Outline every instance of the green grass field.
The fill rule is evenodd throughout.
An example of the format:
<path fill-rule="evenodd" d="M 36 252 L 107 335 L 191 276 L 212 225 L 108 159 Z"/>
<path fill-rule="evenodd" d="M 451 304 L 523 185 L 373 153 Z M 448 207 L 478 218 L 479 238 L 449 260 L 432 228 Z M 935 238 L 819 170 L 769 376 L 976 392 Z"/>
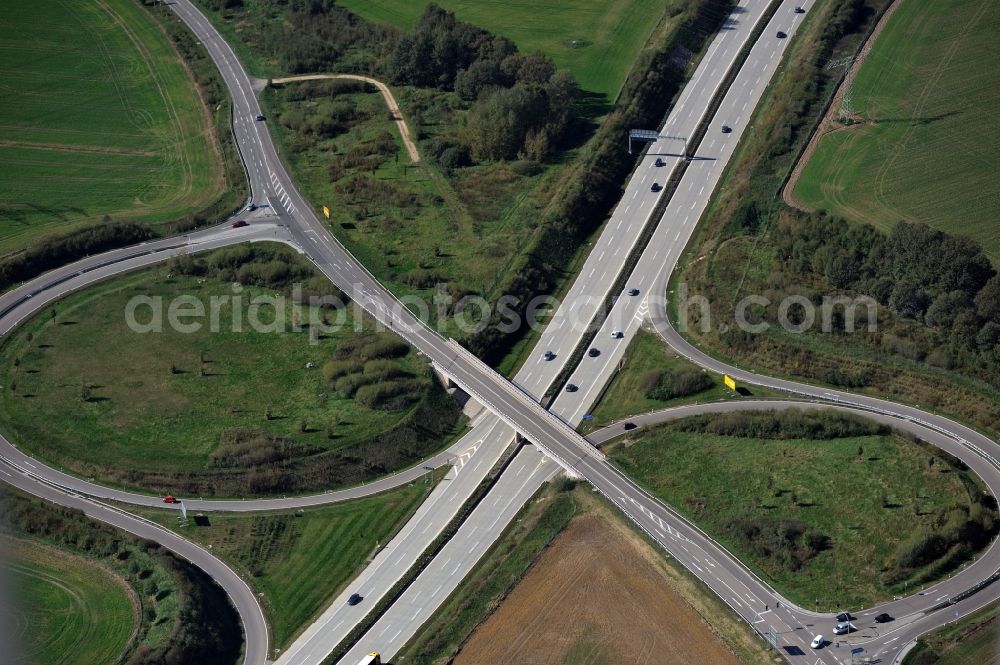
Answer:
<path fill-rule="evenodd" d="M 539 173 L 523 173 L 510 163 L 498 163 L 464 169 L 447 178 L 435 167 L 425 163 L 418 168 L 410 167 L 394 123 L 386 117 L 384 101 L 376 92 L 332 94 L 335 105 L 350 104 L 356 111 L 345 133 L 324 139 L 290 127 L 302 113 L 310 120 L 329 98 L 324 92 L 332 82 L 292 84 L 266 90 L 261 99 L 271 117 L 275 140 L 289 162 L 296 181 L 310 200 L 331 209 L 330 231 L 399 296 L 419 293 L 430 301 L 436 283 L 453 283 L 463 290 L 484 294 L 488 298 L 500 297 L 494 291 L 533 240 L 538 216 L 564 166 L 554 165 Z M 404 89 L 396 91 L 405 116 L 410 105 L 428 102 L 426 91 Z M 363 160 L 351 159 L 355 153 L 374 155 L 378 165 L 370 171 Z M 462 120 L 448 111 L 441 111 L 451 125 Z M 457 327 L 448 333 L 459 335 Z"/>
<path fill-rule="evenodd" d="M 261 593 L 273 631 L 272 646 L 280 649 L 338 594 L 375 552 L 376 544 L 384 544 L 416 509 L 442 474 L 438 472 L 427 479 L 377 496 L 294 513 L 255 514 L 249 515 L 219 513 L 207 515 L 207 526 L 198 526 L 192 519 L 187 527 L 178 527 L 173 513 L 143 510 L 144 515 L 204 544 L 213 546 L 211 550 L 244 571 L 250 584 Z"/>
<path fill-rule="evenodd" d="M 166 37 L 135 0 L 101 0 L 85 3 L 49 2 L 5 2 L 0 22 L 5 37 L 0 69 L 4 99 L 0 114 L 0 258 L 47 235 L 101 222 L 106 217 L 154 223 L 169 221 L 204 208 L 220 196 L 223 186 L 221 163 L 209 116 L 189 75 Z"/>
<path fill-rule="evenodd" d="M 555 0 L 437 0 L 437 4 L 454 12 L 458 18 L 512 39 L 521 51 L 530 52 L 539 50 L 553 58 L 558 67 L 570 69 L 584 90 L 603 94 L 613 99 L 645 42 L 664 12 L 666 0 L 578 0 L 572 3 Z M 390 24 L 402 29 L 413 28 L 427 3 L 415 0 L 343 0 L 340 4 L 368 20 Z"/>
<path fill-rule="evenodd" d="M 326 452 L 370 458 L 361 477 L 339 478 L 331 472 L 318 474 L 311 492 L 393 470 L 390 465 L 417 461 L 392 457 L 402 454 L 391 440 L 378 445 L 380 453 L 368 453 L 375 438 L 397 426 L 436 391 L 424 362 L 411 352 L 398 359 L 370 361 L 390 365 L 395 381 L 403 381 L 419 402 L 397 409 L 369 407 L 337 390 L 324 376 L 324 365 L 343 343 L 376 338 L 373 332 L 354 332 L 354 319 L 346 316 L 344 326 L 313 343 L 307 328 L 297 333 L 290 328 L 294 313 L 282 332 L 253 332 L 246 301 L 264 291 L 247 287 L 240 310 L 243 330 L 233 330 L 231 301 L 222 308 L 217 332 L 206 322 L 199 332 L 186 333 L 173 329 L 165 316 L 163 332 L 136 333 L 126 324 L 126 305 L 135 294 L 163 299 L 165 311 L 174 296 L 195 296 L 209 311 L 213 297 L 234 296 L 230 283 L 171 274 L 169 265 L 111 280 L 72 295 L 57 305 L 58 317 L 53 323 L 48 310 L 27 322 L 0 346 L 0 364 L 5 388 L 0 396 L 0 422 L 5 434 L 39 457 L 78 474 L 115 483 L 148 487 L 162 491 L 238 495 L 254 493 L 242 480 L 250 470 L 275 466 L 284 460 L 312 464 Z M 276 437 L 275 456 L 244 464 L 241 446 L 261 445 L 260 436 Z M 253 440 L 231 436 L 242 431 L 254 433 Z M 411 448 L 423 445 L 419 438 L 404 443 Z M 149 310 L 141 310 L 136 317 L 145 321 Z M 260 317 L 267 322 L 272 316 L 266 308 Z"/>
<path fill-rule="evenodd" d="M 630 476 L 706 530 L 794 601 L 812 610 L 818 598 L 820 611 L 865 606 L 903 590 L 902 578 L 891 585 L 885 581 L 895 567 L 890 565 L 899 543 L 920 528 L 931 528 L 953 504 L 968 505 L 970 500 L 959 474 L 938 458 L 932 467 L 928 463 L 930 452 L 895 435 L 851 437 L 825 440 L 764 440 L 679 431 L 672 425 L 646 432 L 611 449 L 612 459 Z M 742 520 L 750 520 L 766 531 L 781 520 L 795 520 L 829 537 L 829 546 L 808 558 L 795 571 L 779 550 L 772 558 L 750 550 L 735 535 Z M 755 542 L 771 544 L 760 536 Z"/>
<path fill-rule="evenodd" d="M 994 123 L 1000 107 L 1000 89 L 995 84 L 992 68 L 983 64 L 1000 58 L 1000 44 L 994 37 L 1000 26 L 1000 6 L 990 0 L 950 0 L 942 2 L 903 2 L 877 40 L 851 88 L 852 109 L 867 123 L 828 133 L 821 141 L 795 188 L 794 197 L 804 205 L 887 228 L 902 219 L 925 222 L 942 230 L 968 236 L 982 243 L 995 266 L 1000 264 L 1000 201 L 994 176 L 1000 166 Z"/>
<path fill-rule="evenodd" d="M 1000 662 L 1000 603 L 995 603 L 952 625 L 946 626 L 920 638 L 916 647 L 908 653 L 902 665 L 995 665 Z"/>
<path fill-rule="evenodd" d="M 15 659 L 15 663 L 55 665 L 103 665 L 117 661 L 132 641 L 138 620 L 127 586 L 102 567 L 91 561 L 31 541 L 17 539 L 10 540 L 12 559 L 1 564 L 9 567 L 18 603 L 13 609 L 23 658 Z"/>

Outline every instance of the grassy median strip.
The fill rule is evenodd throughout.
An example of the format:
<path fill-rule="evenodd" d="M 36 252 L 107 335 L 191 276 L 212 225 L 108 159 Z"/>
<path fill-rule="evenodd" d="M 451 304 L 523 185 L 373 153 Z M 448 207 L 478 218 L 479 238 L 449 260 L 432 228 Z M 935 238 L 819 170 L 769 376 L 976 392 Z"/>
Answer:
<path fill-rule="evenodd" d="M 520 445 L 514 444 L 497 463 L 492 470 L 462 505 L 456 514 L 441 532 L 414 562 L 395 585 L 377 602 L 375 606 L 348 634 L 323 661 L 323 665 L 335 665 L 398 599 L 432 561 L 489 492 L 520 449 Z"/>
<path fill-rule="evenodd" d="M 580 432 L 587 433 L 643 413 L 688 403 L 736 399 L 738 395 L 724 386 L 722 375 L 707 372 L 685 359 L 680 357 L 653 331 L 642 327 L 633 339 L 620 369 L 616 371 L 593 409 L 593 419 L 582 422 Z M 759 397 L 775 394 L 755 387 L 751 395 Z"/>

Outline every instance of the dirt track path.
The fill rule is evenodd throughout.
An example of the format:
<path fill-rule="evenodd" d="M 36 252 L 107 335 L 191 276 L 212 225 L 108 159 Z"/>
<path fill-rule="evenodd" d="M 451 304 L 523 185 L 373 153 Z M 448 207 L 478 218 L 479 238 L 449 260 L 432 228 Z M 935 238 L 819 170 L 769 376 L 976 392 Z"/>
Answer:
<path fill-rule="evenodd" d="M 888 7 L 859 52 L 860 54 L 853 62 L 850 69 L 838 88 L 826 114 L 820 122 L 794 168 L 782 192 L 783 201 L 789 206 L 805 212 L 814 212 L 811 208 L 801 204 L 794 199 L 793 192 L 801 175 L 823 137 L 829 133 L 848 129 L 859 125 L 842 126 L 836 122 L 841 110 L 844 96 L 849 89 L 872 47 L 893 14 L 900 5 L 902 0 L 895 1 Z"/>
<path fill-rule="evenodd" d="M 411 161 L 415 163 L 420 162 L 420 156 L 407 124 L 391 91 L 385 84 L 376 79 L 360 75 L 348 74 L 312 74 L 289 77 L 271 79 L 271 84 L 281 84 L 302 81 L 330 79 L 344 79 L 361 81 L 369 83 L 377 87 L 381 93 L 396 123 Z"/>

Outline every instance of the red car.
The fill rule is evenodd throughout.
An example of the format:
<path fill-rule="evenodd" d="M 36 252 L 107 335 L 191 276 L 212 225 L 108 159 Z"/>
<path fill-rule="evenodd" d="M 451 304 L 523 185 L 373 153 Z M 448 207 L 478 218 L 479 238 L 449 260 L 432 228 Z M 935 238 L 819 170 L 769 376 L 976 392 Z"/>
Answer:
<path fill-rule="evenodd" d="M 232 224 L 232 228 L 240 228 L 248 226 L 248 223 L 244 220 L 241 220 L 237 221 Z"/>
<path fill-rule="evenodd" d="M 170 504 L 173 504 L 180 503 L 180 501 L 174 497 L 170 495 L 168 495 L 162 499 L 162 502 Z"/>

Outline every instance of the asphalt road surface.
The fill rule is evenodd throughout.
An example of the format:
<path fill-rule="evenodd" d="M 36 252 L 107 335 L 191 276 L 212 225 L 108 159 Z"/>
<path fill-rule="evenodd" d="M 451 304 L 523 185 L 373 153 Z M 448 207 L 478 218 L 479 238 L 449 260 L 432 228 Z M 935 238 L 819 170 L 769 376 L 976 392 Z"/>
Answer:
<path fill-rule="evenodd" d="M 695 132 L 722 80 L 748 41 L 765 8 L 762 3 L 742 2 L 734 11 L 724 30 L 715 38 L 668 115 L 661 133 L 665 138 L 651 145 L 647 155 L 641 159 L 619 203 L 563 303 L 555 312 L 529 356 L 514 378 L 514 382 L 535 398 L 542 396 L 562 369 L 582 337 L 593 314 L 593 306 L 604 299 L 646 224 L 651 222 L 654 204 L 664 193 L 651 191 L 652 182 L 664 183 L 671 172 L 679 165 L 685 144 L 677 139 Z M 314 656 L 325 652 L 315 647 L 320 642 L 327 644 L 327 654 L 348 631 L 336 610 L 343 599 L 337 599 L 331 607 L 326 621 L 320 621 L 287 650 L 280 661 L 283 665 L 320 662 Z M 462 528 L 454 537 L 455 546 L 474 552 L 500 535 L 507 522 L 497 521 L 488 507 L 502 500 L 503 485 L 498 485 L 465 524 L 492 525 L 491 529 Z M 406 606 L 423 603 L 422 616 L 428 616 L 447 595 L 438 593 L 440 585 L 432 570 L 422 573 L 399 601 Z M 372 643 L 371 636 L 392 635 L 392 650 L 387 644 L 379 647 L 383 655 L 390 655 L 414 633 L 420 622 L 411 621 L 405 628 L 398 628 L 392 615 L 385 615 L 366 635 L 361 644 Z M 505 448 L 514 437 L 510 427 L 496 428 L 497 416 L 487 416 L 470 436 L 497 450 Z M 452 578 L 455 584 L 470 570 L 476 559 L 465 557 L 456 563 Z M 390 572 L 378 586 L 385 591 L 400 574 L 402 570 Z M 545 351 L 551 351 L 555 357 L 548 361 L 542 356 Z M 546 476 L 538 475 L 533 477 L 539 487 Z M 537 485 L 522 495 L 526 497 L 537 490 Z"/>

